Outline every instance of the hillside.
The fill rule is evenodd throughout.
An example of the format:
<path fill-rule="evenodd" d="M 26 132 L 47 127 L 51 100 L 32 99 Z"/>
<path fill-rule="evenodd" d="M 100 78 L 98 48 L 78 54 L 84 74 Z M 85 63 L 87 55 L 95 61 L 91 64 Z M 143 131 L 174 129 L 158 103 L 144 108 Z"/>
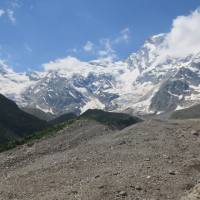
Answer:
<path fill-rule="evenodd" d="M 199 122 L 182 120 L 178 122 L 170 121 L 165 122 L 158 120 L 150 120 L 130 126 L 120 131 L 115 130 L 92 120 L 81 119 L 72 124 L 65 127 L 52 136 L 27 145 L 22 146 L 0 154 L 0 199 L 5 200 L 25 200 L 29 199 L 34 200 L 62 200 L 66 199 L 71 200 L 79 199 L 86 200 L 108 200 L 112 199 L 121 200 L 144 199 L 175 200 L 179 200 L 189 192 L 196 184 L 200 180 L 199 168 L 200 164 L 199 147 L 199 134 L 192 134 L 200 129 Z"/>
<path fill-rule="evenodd" d="M 42 120 L 48 121 L 53 120 L 56 116 L 50 113 L 42 111 L 42 110 L 36 108 L 24 107 L 20 107 L 20 109 L 38 118 Z"/>
<path fill-rule="evenodd" d="M 200 117 L 200 105 L 195 105 L 193 106 L 185 109 L 174 111 L 171 116 L 172 119 L 199 119 Z"/>
<path fill-rule="evenodd" d="M 46 127 L 46 122 L 35 117 L 19 109 L 17 105 L 12 101 L 0 94 L 0 144 L 6 143 L 12 140 L 19 139 L 31 134 L 36 131 L 40 130 Z"/>
<path fill-rule="evenodd" d="M 143 121 L 140 118 L 136 117 L 134 117 L 130 115 L 123 113 L 107 112 L 102 110 L 94 109 L 90 109 L 88 110 L 80 116 L 80 118 L 87 119 L 92 119 L 103 124 L 113 128 L 122 129 L 133 124 Z"/>
<path fill-rule="evenodd" d="M 72 120 L 76 120 L 77 118 L 77 116 L 75 114 L 71 113 L 68 113 L 64 114 L 58 117 L 53 119 L 48 122 L 49 125 L 54 125 L 65 122 Z"/>
<path fill-rule="evenodd" d="M 134 117 L 127 114 L 119 113 L 114 113 L 93 109 L 95 110 L 89 110 L 87 111 L 83 114 L 79 116 L 79 117 L 72 113 L 70 113 L 64 114 L 58 117 L 47 122 L 46 121 L 42 121 L 32 116 L 30 116 L 46 124 L 42 127 L 37 129 L 33 129 L 33 131 L 29 132 L 26 131 L 25 134 L 19 136 L 12 132 L 7 132 L 9 131 L 8 127 L 3 133 L 2 131 L 2 138 L 6 139 L 0 143 L 0 152 L 5 151 L 16 147 L 19 145 L 29 144 L 30 143 L 35 142 L 43 138 L 47 138 L 57 134 L 57 132 L 61 131 L 65 126 L 68 126 L 72 124 L 77 124 L 78 122 L 85 121 L 91 121 L 94 123 L 99 123 L 113 129 L 122 129 L 127 127 L 131 125 L 142 121 L 140 118 Z M 30 121 L 30 126 L 34 126 L 35 122 L 34 121 Z M 28 126 L 29 124 L 25 122 Z M 24 114 L 28 115 L 27 113 Z M 15 119 L 14 117 L 13 120 Z M 2 130 L 3 131 L 3 127 Z"/>

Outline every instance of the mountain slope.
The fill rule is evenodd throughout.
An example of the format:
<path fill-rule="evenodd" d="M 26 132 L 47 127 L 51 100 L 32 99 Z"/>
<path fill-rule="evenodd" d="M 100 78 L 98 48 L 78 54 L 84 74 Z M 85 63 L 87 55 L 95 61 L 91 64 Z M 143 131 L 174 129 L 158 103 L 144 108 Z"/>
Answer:
<path fill-rule="evenodd" d="M 199 119 L 200 117 L 200 106 L 199 104 L 188 108 L 179 110 L 176 111 L 171 114 L 171 118 L 176 119 Z"/>
<path fill-rule="evenodd" d="M 200 166 L 199 143 L 199 136 L 191 133 L 194 131 L 198 132 L 200 129 L 199 121 L 175 121 L 148 120 L 134 125 L 120 131 L 110 129 L 106 126 L 92 120 L 82 120 L 68 126 L 52 136 L 38 141 L 29 145 L 24 145 L 6 152 L 0 153 L 0 197 L 4 200 L 16 199 L 17 200 L 25 200 L 29 199 L 36 200 L 64 200 L 62 199 L 73 200 L 77 199 L 86 200 L 109 200 L 113 199 L 125 200 L 139 199 L 180 200 L 200 179 L 199 166 Z M 194 192 L 194 196 L 198 195 Z"/>
<path fill-rule="evenodd" d="M 133 124 L 137 123 L 142 121 L 142 120 L 136 117 L 131 116 L 127 114 L 123 113 L 106 112 L 101 110 L 94 109 L 94 110 L 89 109 L 80 116 L 80 119 L 91 119 L 113 128 L 122 129 Z"/>
<path fill-rule="evenodd" d="M 21 107 L 20 109 L 26 112 L 27 113 L 28 113 L 42 120 L 48 121 L 53 120 L 56 116 L 51 113 L 45 112 L 39 109 L 35 108 L 25 107 Z"/>
<path fill-rule="evenodd" d="M 24 112 L 18 108 L 16 104 L 12 101 L 0 94 L 0 143 L 6 143 L 12 140 L 18 139 L 26 136 L 33 133 L 34 132 L 40 130 L 45 127 L 47 126 L 46 122 L 35 117 L 29 114 Z"/>

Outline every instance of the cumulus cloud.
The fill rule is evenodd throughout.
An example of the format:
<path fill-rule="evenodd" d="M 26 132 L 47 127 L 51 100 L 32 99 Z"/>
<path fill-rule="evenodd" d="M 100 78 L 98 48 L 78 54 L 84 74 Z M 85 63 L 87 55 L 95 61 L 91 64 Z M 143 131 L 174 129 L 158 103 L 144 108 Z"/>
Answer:
<path fill-rule="evenodd" d="M 12 23 L 15 23 L 16 21 L 14 10 L 10 9 L 7 9 L 7 15 L 9 19 Z"/>
<path fill-rule="evenodd" d="M 8 18 L 12 23 L 15 23 L 16 21 L 15 14 L 14 10 L 9 8 L 10 9 L 0 9 L 0 17 L 4 17 L 3 16 Z"/>
<path fill-rule="evenodd" d="M 118 35 L 114 40 L 113 43 L 117 44 L 121 43 L 125 43 L 123 42 L 128 43 L 129 42 L 131 37 L 130 30 L 128 27 L 120 31 L 119 37 Z"/>
<path fill-rule="evenodd" d="M 61 69 L 65 70 L 69 69 L 71 71 L 76 70 L 77 72 L 77 67 L 84 66 L 86 65 L 86 63 L 81 61 L 76 58 L 71 56 L 68 56 L 65 58 L 56 59 L 55 61 L 51 61 L 48 63 L 42 65 L 45 71 L 58 70 L 63 70 Z"/>
<path fill-rule="evenodd" d="M 75 48 L 68 50 L 68 52 L 73 53 L 82 53 L 83 51 L 87 53 L 91 53 L 97 57 L 97 59 L 106 61 L 111 62 L 116 59 L 118 58 L 115 48 L 118 45 L 129 42 L 130 38 L 130 32 L 129 28 L 124 28 L 126 29 L 121 30 L 117 36 L 116 37 L 99 39 L 99 40 L 96 44 L 90 41 L 87 41 L 83 47 L 79 49 Z M 58 70 L 66 70 L 70 73 L 75 73 L 78 71 L 84 73 L 86 69 L 90 67 L 87 62 L 80 61 L 80 60 L 75 57 L 70 56 L 66 56 L 68 57 L 56 59 L 55 61 L 51 61 L 42 65 L 45 71 Z"/>
<path fill-rule="evenodd" d="M 2 16 L 7 18 L 7 20 L 8 18 L 10 22 L 14 24 L 16 23 L 16 17 L 15 15 L 17 10 L 21 7 L 22 7 L 23 1 L 19 0 L 10 0 L 9 2 L 8 0 L 7 6 L 3 8 L 0 8 L 0 17 L 2 17 Z"/>
<path fill-rule="evenodd" d="M 0 10 L 0 17 L 4 15 L 5 14 L 5 10 L 1 9 Z"/>
<path fill-rule="evenodd" d="M 97 51 L 97 56 L 100 58 L 108 58 L 112 60 L 117 58 L 117 56 L 116 52 L 113 48 L 113 45 L 111 40 L 109 39 L 102 39 L 100 40 L 100 44 L 101 48 Z"/>
<path fill-rule="evenodd" d="M 84 51 L 88 52 L 92 52 L 94 47 L 94 45 L 91 41 L 87 41 L 83 48 L 84 50 Z"/>
<path fill-rule="evenodd" d="M 93 43 L 92 41 L 87 41 L 83 47 L 84 48 L 82 48 L 84 52 L 89 53 L 96 56 L 97 58 L 102 59 L 108 58 L 109 59 L 115 59 L 118 57 L 115 49 L 121 45 L 127 45 L 129 42 L 131 38 L 131 33 L 129 28 L 124 28 L 126 29 L 122 29 L 116 36 L 104 38 L 99 39 L 97 43 Z"/>
<path fill-rule="evenodd" d="M 101 39 L 99 40 L 99 44 L 100 44 L 97 52 L 97 56 L 99 56 L 101 58 L 107 58 L 105 57 L 112 59 L 116 59 L 118 58 L 115 48 L 116 50 L 117 46 L 127 44 L 129 43 L 131 37 L 131 33 L 129 28 L 125 28 L 120 31 L 118 35 L 112 38 L 107 38 Z"/>
<path fill-rule="evenodd" d="M 179 16 L 175 19 L 174 19 L 171 31 L 167 34 L 164 42 L 161 48 L 160 50 L 159 48 L 160 54 L 159 52 L 160 56 L 159 59 L 162 60 L 166 59 L 168 57 L 185 57 L 189 55 L 199 53 L 200 51 L 200 9 L 197 9 L 189 15 L 187 16 Z"/>

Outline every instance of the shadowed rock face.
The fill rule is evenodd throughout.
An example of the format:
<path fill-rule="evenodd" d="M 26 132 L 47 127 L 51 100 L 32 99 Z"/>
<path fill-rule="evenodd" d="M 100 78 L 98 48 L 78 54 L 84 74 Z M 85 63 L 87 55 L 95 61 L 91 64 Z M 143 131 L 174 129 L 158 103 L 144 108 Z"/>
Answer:
<path fill-rule="evenodd" d="M 163 83 L 158 91 L 152 99 L 152 101 L 150 107 L 152 110 L 159 111 L 171 111 L 175 109 L 184 98 L 184 96 L 189 94 L 189 86 L 186 80 L 169 80 L 164 83 Z"/>

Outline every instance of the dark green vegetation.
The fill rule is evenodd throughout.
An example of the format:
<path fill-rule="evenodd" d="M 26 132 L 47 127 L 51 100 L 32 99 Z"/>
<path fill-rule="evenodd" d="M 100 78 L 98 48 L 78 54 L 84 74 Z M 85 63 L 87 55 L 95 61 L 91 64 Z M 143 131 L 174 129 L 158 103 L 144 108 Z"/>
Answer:
<path fill-rule="evenodd" d="M 114 129 L 122 129 L 137 122 L 141 122 L 142 120 L 136 117 L 131 116 L 127 114 L 119 113 L 107 112 L 100 110 L 95 109 L 93 110 L 89 110 L 84 113 L 78 117 L 74 114 L 71 113 L 65 114 L 59 117 L 48 122 L 44 120 L 38 119 L 38 118 L 19 109 L 17 105 L 12 101 L 8 99 L 2 95 L 0 95 L 0 111 L 1 109 L 0 116 L 0 151 L 7 150 L 26 143 L 31 143 L 36 140 L 56 134 L 60 130 L 69 125 L 77 121 L 82 120 L 94 120 L 98 122 L 108 126 Z"/>
<path fill-rule="evenodd" d="M 66 113 L 68 114 L 64 114 L 48 122 L 49 125 L 54 125 L 65 122 L 70 120 L 77 119 L 77 116 L 75 114 L 71 113 Z"/>
<path fill-rule="evenodd" d="M 8 150 L 17 146 L 18 145 L 24 144 L 32 141 L 38 139 L 54 134 L 60 130 L 68 124 L 72 123 L 76 116 L 73 114 L 66 114 L 48 122 L 44 120 L 39 119 L 32 115 L 19 109 L 17 105 L 12 101 L 0 94 L 0 151 Z M 46 118 L 43 112 L 38 110 L 37 113 L 42 113 L 44 118 Z M 48 118 L 48 113 L 47 116 Z"/>
<path fill-rule="evenodd" d="M 12 101 L 8 99 L 2 95 L 0 95 L 0 144 L 3 144 L 8 142 L 12 140 L 16 140 L 32 134 L 34 132 L 42 129 L 48 126 L 46 122 L 35 117 L 19 109 L 17 105 Z"/>
<path fill-rule="evenodd" d="M 49 126 L 44 129 L 41 130 L 33 133 L 33 134 L 25 136 L 26 137 L 16 139 L 12 139 L 8 142 L 6 143 L 0 144 L 0 152 L 4 151 L 17 147 L 19 145 L 27 144 L 28 145 L 32 145 L 35 141 L 43 138 L 52 136 L 53 135 L 58 134 L 58 131 L 63 129 L 65 127 L 75 122 L 73 121 L 75 120 L 68 120 L 67 122 L 58 124 L 53 126 Z"/>
<path fill-rule="evenodd" d="M 123 113 L 108 112 L 96 109 L 90 109 L 88 110 L 79 117 L 82 118 L 91 119 L 99 122 L 110 127 L 118 129 L 122 129 L 133 124 L 143 121 L 140 118 L 131 116 L 127 114 Z"/>
<path fill-rule="evenodd" d="M 50 113 L 46 113 L 39 109 L 26 107 L 22 107 L 24 108 L 19 108 L 26 112 L 40 119 L 47 121 L 53 120 L 56 116 Z"/>
<path fill-rule="evenodd" d="M 171 118 L 174 119 L 195 119 L 200 118 L 200 105 L 195 105 L 193 106 L 185 109 L 179 110 L 178 110 L 172 113 Z"/>

